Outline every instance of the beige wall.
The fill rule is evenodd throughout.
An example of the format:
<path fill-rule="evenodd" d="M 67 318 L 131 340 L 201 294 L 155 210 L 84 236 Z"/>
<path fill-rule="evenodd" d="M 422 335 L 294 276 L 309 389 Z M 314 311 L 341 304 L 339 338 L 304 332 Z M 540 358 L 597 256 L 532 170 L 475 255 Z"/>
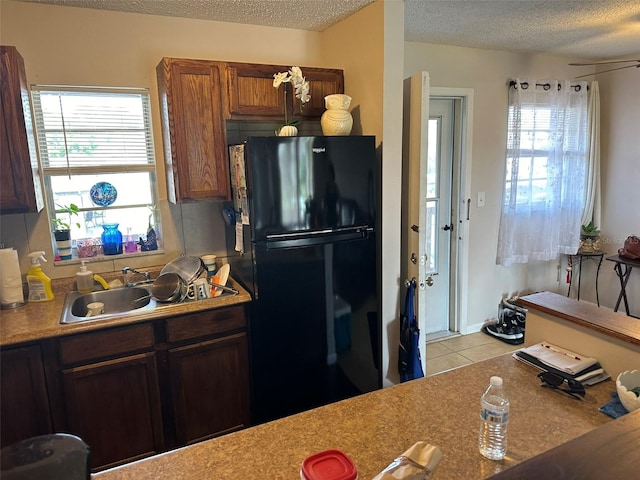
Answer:
<path fill-rule="evenodd" d="M 566 294 L 566 256 L 559 262 L 536 263 L 508 268 L 495 265 L 506 139 L 507 82 L 514 77 L 529 76 L 536 78 L 571 78 L 586 72 L 567 65 L 572 59 L 554 56 L 525 54 L 408 42 L 405 46 L 404 76 L 408 77 L 419 71 L 429 71 L 431 87 L 474 88 L 474 104 L 470 225 L 469 274 L 466 280 L 469 294 L 467 324 L 473 326 L 496 317 L 498 300 L 505 294 L 546 290 Z M 640 84 L 637 71 L 629 68 L 624 78 L 609 77 L 613 87 L 600 88 L 603 113 L 603 173 L 604 179 L 603 210 L 603 233 L 616 241 L 606 246 L 608 252 L 614 252 L 621 239 L 640 228 L 639 213 L 625 198 L 639 186 L 640 155 L 638 151 Z M 611 263 L 605 261 L 601 269 L 600 298 L 602 305 L 613 307 L 618 291 L 611 280 Z M 593 287 L 594 269 L 589 264 L 584 271 L 581 298 L 596 302 Z M 475 200 L 479 191 L 486 192 L 486 207 L 477 208 Z M 640 278 L 636 278 L 635 305 L 640 303 Z M 605 74 L 597 79 L 604 82 Z"/>
<path fill-rule="evenodd" d="M 622 246 L 627 236 L 633 234 L 640 236 L 640 207 L 638 191 L 640 184 L 640 70 L 635 67 L 615 72 L 603 74 L 596 77 L 600 86 L 601 104 L 601 136 L 602 190 L 603 200 L 601 234 L 605 250 L 612 255 Z M 605 299 L 609 306 L 614 305 L 619 291 L 619 282 L 612 269 L 610 262 L 604 262 L 599 282 L 601 299 Z M 640 316 L 640 270 L 636 268 L 632 272 L 627 289 L 627 294 L 630 304 L 630 311 L 633 315 Z"/>
<path fill-rule="evenodd" d="M 390 354 L 383 357 L 383 365 L 388 366 L 388 376 L 384 377 L 385 384 L 399 381 L 397 353 L 398 354 L 400 306 L 406 292 L 400 272 L 401 233 L 402 147 L 403 105 L 403 59 L 401 54 L 404 44 L 404 2 L 385 2 L 384 23 L 385 40 L 384 45 L 384 108 L 383 125 L 384 139 L 382 153 L 382 224 L 379 229 L 383 240 L 382 262 L 383 330 L 383 352 Z"/>
<path fill-rule="evenodd" d="M 323 36 L 323 51 L 331 60 L 345 70 L 345 92 L 353 97 L 351 108 L 354 119 L 354 134 L 376 134 L 378 149 L 378 157 L 381 162 L 382 176 L 378 185 L 382 200 L 378 232 L 378 243 L 385 246 L 379 254 L 382 277 L 384 281 L 380 291 L 383 354 L 382 359 L 384 385 L 398 382 L 397 363 L 398 328 L 396 324 L 398 316 L 398 298 L 400 290 L 399 270 L 400 212 L 399 204 L 401 188 L 399 180 L 402 166 L 401 144 L 402 110 L 402 55 L 389 53 L 402 51 L 404 42 L 404 4 L 400 2 L 375 2 L 325 32 Z"/>

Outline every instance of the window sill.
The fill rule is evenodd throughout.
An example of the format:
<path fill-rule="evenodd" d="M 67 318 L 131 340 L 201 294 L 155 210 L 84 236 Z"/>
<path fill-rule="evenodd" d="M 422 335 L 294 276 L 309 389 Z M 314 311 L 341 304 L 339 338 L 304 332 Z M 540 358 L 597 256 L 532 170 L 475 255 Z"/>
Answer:
<path fill-rule="evenodd" d="M 54 260 L 54 266 L 63 266 L 79 264 L 84 260 L 88 263 L 95 263 L 116 260 L 120 260 L 124 258 L 131 258 L 146 257 L 160 255 L 164 255 L 164 249 L 159 248 L 156 250 L 132 253 L 127 253 L 112 255 L 98 255 L 91 257 L 76 257 L 66 260 Z"/>

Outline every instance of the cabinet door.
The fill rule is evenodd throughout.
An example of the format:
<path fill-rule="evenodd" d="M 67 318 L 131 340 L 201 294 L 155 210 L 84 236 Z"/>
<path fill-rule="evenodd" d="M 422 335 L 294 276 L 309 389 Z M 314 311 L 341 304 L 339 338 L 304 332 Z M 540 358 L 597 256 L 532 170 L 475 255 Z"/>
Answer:
<path fill-rule="evenodd" d="M 284 87 L 273 88 L 273 77 L 275 73 L 288 71 L 290 67 L 286 66 L 234 63 L 228 63 L 227 70 L 229 109 L 230 119 L 245 119 L 266 120 L 275 119 L 280 120 L 284 118 Z M 336 69 L 327 69 L 311 67 L 301 67 L 304 76 L 310 85 L 311 100 L 301 108 L 300 102 L 296 99 L 292 88 L 287 84 L 287 102 L 288 116 L 302 117 L 308 119 L 319 119 L 325 110 L 324 96 L 335 93 L 344 93 L 343 71 Z"/>
<path fill-rule="evenodd" d="M 42 209 L 44 205 L 38 167 L 29 95 L 23 59 L 14 47 L 0 46 L 0 213 L 17 213 L 36 212 Z"/>
<path fill-rule="evenodd" d="M 309 83 L 311 99 L 302 109 L 300 102 L 296 100 L 292 102 L 294 116 L 300 116 L 306 119 L 316 118 L 320 118 L 326 109 L 324 97 L 331 94 L 340 93 L 344 93 L 344 88 L 343 71 L 334 69 L 308 68 L 303 68 L 303 74 Z"/>
<path fill-rule="evenodd" d="M 146 353 L 68 369 L 63 371 L 64 402 L 67 408 L 68 431 L 80 437 L 90 446 L 92 470 L 98 469 L 138 459 L 158 453 L 164 448 L 164 439 L 155 353 Z"/>
<path fill-rule="evenodd" d="M 3 350 L 0 355 L 0 431 L 2 448 L 28 438 L 53 432 L 41 353 L 39 345 Z"/>
<path fill-rule="evenodd" d="M 247 336 L 242 333 L 169 350 L 169 369 L 177 438 L 179 444 L 189 443 L 249 426 L 250 417 Z"/>
<path fill-rule="evenodd" d="M 157 67 L 157 71 L 163 127 L 163 136 L 169 201 L 193 200 L 211 198 L 229 199 L 229 187 L 225 121 L 221 82 L 223 65 L 216 62 L 165 58 Z"/>
<path fill-rule="evenodd" d="M 284 117 L 284 90 L 282 86 L 277 89 L 273 87 L 274 73 L 287 71 L 288 67 L 281 66 L 237 63 L 228 63 L 227 68 L 229 111 L 232 118 L 242 118 L 249 119 L 253 117 L 274 117 L 279 119 Z"/>

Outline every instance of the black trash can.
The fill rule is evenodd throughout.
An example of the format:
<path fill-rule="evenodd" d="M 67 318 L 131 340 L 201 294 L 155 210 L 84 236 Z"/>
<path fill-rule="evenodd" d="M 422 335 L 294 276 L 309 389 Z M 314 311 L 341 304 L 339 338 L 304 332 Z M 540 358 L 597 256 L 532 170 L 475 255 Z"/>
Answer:
<path fill-rule="evenodd" d="M 3 448 L 0 453 L 0 477 L 4 480 L 90 480 L 90 449 L 79 437 L 67 434 L 50 434 L 30 438 Z"/>

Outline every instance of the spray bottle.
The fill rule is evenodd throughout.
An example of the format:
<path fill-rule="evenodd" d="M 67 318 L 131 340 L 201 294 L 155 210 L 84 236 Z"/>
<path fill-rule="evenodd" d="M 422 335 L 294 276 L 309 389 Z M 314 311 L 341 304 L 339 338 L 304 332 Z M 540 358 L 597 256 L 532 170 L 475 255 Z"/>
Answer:
<path fill-rule="evenodd" d="M 46 263 L 45 252 L 43 251 L 37 251 L 29 254 L 28 257 L 31 258 L 31 265 L 27 275 L 27 279 L 29 290 L 28 302 L 40 302 L 54 300 L 54 295 L 51 286 L 51 279 L 45 275 L 41 268 L 40 259 Z"/>

